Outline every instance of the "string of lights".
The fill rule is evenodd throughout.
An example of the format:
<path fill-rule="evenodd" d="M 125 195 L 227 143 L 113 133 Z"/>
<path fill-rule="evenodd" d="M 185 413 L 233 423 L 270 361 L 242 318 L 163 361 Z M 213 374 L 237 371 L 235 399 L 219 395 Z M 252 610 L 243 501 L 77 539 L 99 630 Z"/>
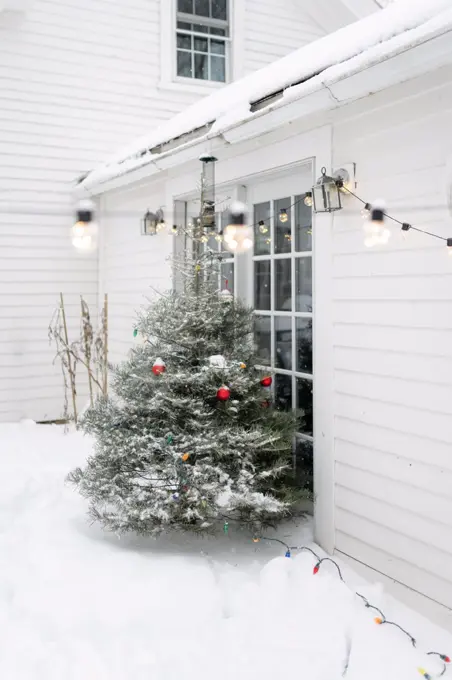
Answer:
<path fill-rule="evenodd" d="M 320 557 L 313 549 L 308 546 L 291 546 L 280 539 L 263 536 L 257 537 L 253 537 L 253 542 L 257 543 L 261 541 L 266 541 L 275 542 L 281 545 L 285 548 L 285 557 L 291 558 L 292 551 L 305 552 L 309 552 L 316 560 L 313 570 L 313 575 L 318 574 L 322 565 L 326 563 L 330 563 L 334 566 L 341 581 L 346 584 L 339 564 L 333 559 L 329 557 Z M 414 648 L 418 649 L 418 643 L 415 637 L 411 633 L 398 623 L 387 618 L 383 611 L 379 608 L 371 603 L 367 598 L 357 591 L 352 591 L 363 602 L 365 607 L 374 611 L 379 615 L 374 618 L 375 623 L 382 626 L 384 625 L 396 628 L 409 640 Z M 447 664 L 451 663 L 451 658 L 446 654 L 435 651 L 427 651 L 425 655 L 438 658 L 442 664 L 441 672 L 434 675 L 422 667 L 417 668 L 419 673 L 425 680 L 432 680 L 443 677 L 447 670 Z"/>
<path fill-rule="evenodd" d="M 346 185 L 342 185 L 341 190 L 346 192 L 360 202 L 364 206 L 362 210 L 362 216 L 370 221 L 370 226 L 364 244 L 370 247 L 379 243 L 387 243 L 390 233 L 385 231 L 384 222 L 385 218 L 399 225 L 402 231 L 406 232 L 410 230 L 415 231 L 445 242 L 449 250 L 449 255 L 452 255 L 452 237 L 444 237 L 440 235 L 413 225 L 407 222 L 399 220 L 387 212 L 383 203 L 378 201 L 373 204 L 366 201 L 349 189 Z"/>

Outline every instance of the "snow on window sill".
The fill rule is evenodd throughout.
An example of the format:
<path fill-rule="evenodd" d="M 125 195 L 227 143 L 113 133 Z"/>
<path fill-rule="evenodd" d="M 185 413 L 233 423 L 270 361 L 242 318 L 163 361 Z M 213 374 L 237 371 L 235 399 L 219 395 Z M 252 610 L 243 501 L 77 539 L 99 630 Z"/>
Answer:
<path fill-rule="evenodd" d="M 160 81 L 158 88 L 164 90 L 184 92 L 205 95 L 211 94 L 215 90 L 226 86 L 228 83 L 209 81 L 203 82 L 196 80 L 180 78 L 177 78 L 173 81 Z"/>

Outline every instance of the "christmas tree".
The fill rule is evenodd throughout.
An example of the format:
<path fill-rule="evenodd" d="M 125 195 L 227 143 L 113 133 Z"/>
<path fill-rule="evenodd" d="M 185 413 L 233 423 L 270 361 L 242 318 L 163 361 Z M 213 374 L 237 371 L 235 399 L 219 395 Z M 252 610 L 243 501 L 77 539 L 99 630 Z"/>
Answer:
<path fill-rule="evenodd" d="M 293 414 L 276 410 L 272 407 L 271 376 L 258 369 L 253 337 L 254 313 L 227 290 L 219 291 L 219 256 L 207 247 L 203 222 L 200 218 L 191 241 L 193 247 L 183 269 L 185 284 L 183 292 L 171 291 L 158 297 L 139 318 L 135 331 L 144 341 L 132 349 L 128 360 L 113 369 L 112 397 L 100 399 L 84 416 L 81 427 L 95 438 L 95 449 L 85 468 L 75 470 L 70 477 L 90 503 L 90 515 L 106 528 L 120 533 L 130 531 L 145 534 L 156 534 L 164 530 L 181 529 L 200 532 L 212 530 L 220 522 L 226 532 L 230 523 L 246 524 L 256 532 L 288 515 L 298 495 L 293 481 L 292 450 L 296 422 Z"/>

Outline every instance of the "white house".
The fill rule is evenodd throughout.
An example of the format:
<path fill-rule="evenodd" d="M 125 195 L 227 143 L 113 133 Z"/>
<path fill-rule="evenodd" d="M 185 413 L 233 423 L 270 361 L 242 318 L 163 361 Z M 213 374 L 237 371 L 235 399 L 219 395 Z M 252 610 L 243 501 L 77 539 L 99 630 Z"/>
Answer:
<path fill-rule="evenodd" d="M 78 179 L 110 155 L 120 145 L 154 128 L 206 95 L 365 14 L 380 10 L 377 0 L 322 0 L 316 3 L 306 0 L 176 0 L 0 0 L 0 421 L 26 417 L 44 421 L 60 417 L 62 409 L 62 383 L 60 369 L 51 365 L 54 353 L 47 340 L 47 328 L 60 291 L 65 294 L 71 336 L 76 337 L 81 293 L 95 310 L 98 300 L 98 263 L 96 255 L 74 253 L 68 231 L 74 217 L 74 189 Z"/>
<path fill-rule="evenodd" d="M 162 206 L 169 223 L 195 216 L 200 152 L 216 156 L 217 199 L 243 198 L 250 208 L 254 225 L 262 220 L 269 230 L 265 235 L 256 229 L 254 251 L 232 258 L 224 265 L 237 294 L 254 304 L 258 321 L 258 340 L 264 362 L 276 370 L 276 397 L 282 404 L 302 406 L 314 415 L 299 435 L 314 446 L 316 540 L 329 552 L 346 556 L 404 587 L 411 599 L 452 626 L 452 260 L 445 239 L 452 236 L 450 208 L 452 143 L 450 125 L 452 110 L 452 11 L 449 0 L 398 0 L 382 11 L 302 48 L 196 104 L 92 172 L 82 184 L 82 190 L 97 197 L 102 234 L 99 290 L 109 292 L 112 312 L 111 342 L 114 359 L 124 356 L 132 340 L 133 314 L 151 287 L 171 287 L 171 271 L 165 259 L 172 251 L 174 235 L 141 236 L 139 223 L 146 210 Z M 387 244 L 365 248 L 361 203 L 351 195 L 342 194 L 343 210 L 313 214 L 303 201 L 324 166 L 331 173 L 343 167 L 350 172 L 352 191 L 367 203 L 384 196 L 388 212 L 402 223 L 386 222 L 392 236 Z M 401 228 L 405 223 L 441 237 Z M 281 224 L 280 210 L 286 209 L 289 220 Z M 312 324 L 312 359 L 309 343 Z"/>

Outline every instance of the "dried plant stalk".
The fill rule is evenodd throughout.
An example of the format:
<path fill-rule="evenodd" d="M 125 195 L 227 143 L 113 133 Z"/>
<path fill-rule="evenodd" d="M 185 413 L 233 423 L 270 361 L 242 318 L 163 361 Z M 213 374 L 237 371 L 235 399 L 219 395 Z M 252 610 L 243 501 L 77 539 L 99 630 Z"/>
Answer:
<path fill-rule="evenodd" d="M 76 397 L 76 362 L 71 360 L 71 353 L 69 349 L 68 333 L 66 317 L 64 303 L 63 294 L 60 292 L 60 310 L 64 335 L 64 341 L 66 352 L 67 362 L 66 366 L 69 376 L 72 399 L 74 420 L 76 424 L 78 419 Z"/>

